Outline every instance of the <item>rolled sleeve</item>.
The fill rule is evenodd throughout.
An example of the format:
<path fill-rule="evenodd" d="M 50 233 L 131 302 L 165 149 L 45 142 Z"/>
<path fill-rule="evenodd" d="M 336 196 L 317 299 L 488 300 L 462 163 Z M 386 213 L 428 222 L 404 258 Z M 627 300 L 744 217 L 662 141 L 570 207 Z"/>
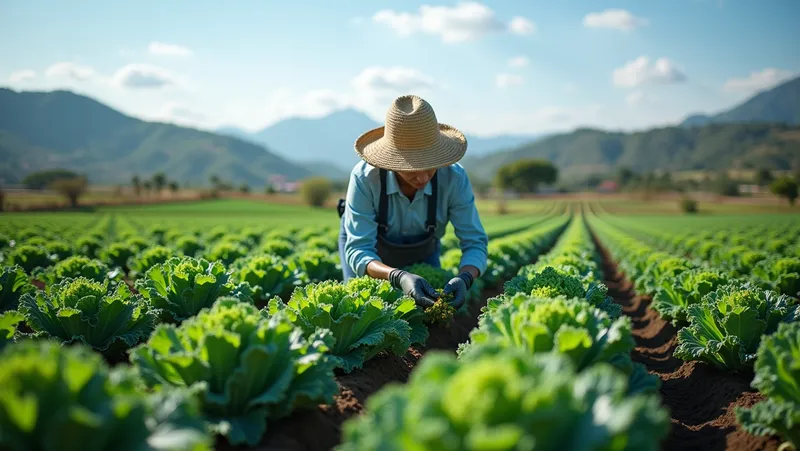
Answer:
<path fill-rule="evenodd" d="M 475 203 L 474 193 L 468 177 L 464 171 L 455 172 L 456 177 L 453 181 L 453 189 L 450 194 L 452 197 L 449 206 L 449 217 L 454 229 L 455 234 L 459 240 L 462 253 L 460 268 L 469 265 L 476 267 L 481 275 L 485 273 L 487 265 L 488 245 L 488 238 L 482 225 Z"/>
<path fill-rule="evenodd" d="M 376 250 L 377 232 L 376 215 L 369 189 L 355 173 L 351 177 L 346 196 L 346 207 L 344 217 L 344 227 L 347 233 L 347 237 L 345 245 L 345 260 L 358 276 L 365 276 L 367 265 L 374 260 L 380 260 Z"/>

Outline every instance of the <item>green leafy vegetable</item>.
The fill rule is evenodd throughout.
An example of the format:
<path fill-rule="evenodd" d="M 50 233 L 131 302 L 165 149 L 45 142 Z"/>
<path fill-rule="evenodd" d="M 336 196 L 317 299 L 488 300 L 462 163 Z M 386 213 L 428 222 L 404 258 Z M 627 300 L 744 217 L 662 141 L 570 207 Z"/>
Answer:
<path fill-rule="evenodd" d="M 231 444 L 256 444 L 266 431 L 268 422 L 286 416 L 294 410 L 331 402 L 338 388 L 333 376 L 334 365 L 327 355 L 332 339 L 328 330 L 315 331 L 305 340 L 302 331 L 294 326 L 283 313 L 276 313 L 268 318 L 254 306 L 231 298 L 218 300 L 210 309 L 204 309 L 178 326 L 161 324 L 147 342 L 131 351 L 131 360 L 149 386 L 192 386 L 201 393 L 204 416 L 215 431 L 225 436 Z"/>
<path fill-rule="evenodd" d="M 202 309 L 211 306 L 220 296 L 234 296 L 243 301 L 252 301 L 251 297 L 253 289 L 246 283 L 235 284 L 231 277 L 231 273 L 218 261 L 210 262 L 202 258 L 186 257 L 172 257 L 163 263 L 155 265 L 145 272 L 144 278 L 136 281 L 135 287 L 158 311 L 161 321 L 174 323 L 178 323 L 198 313 Z"/>
<path fill-rule="evenodd" d="M 343 443 L 336 449 L 340 451 L 363 450 L 488 450 L 555 449 L 658 450 L 669 429 L 669 414 L 660 406 L 657 396 L 644 394 L 628 395 L 626 377 L 609 365 L 599 364 L 576 375 L 569 360 L 556 354 L 528 355 L 518 348 L 503 353 L 481 356 L 465 361 L 457 361 L 450 353 L 429 352 L 413 372 L 407 384 L 390 383 L 368 399 L 363 413 L 343 424 Z"/>
<path fill-rule="evenodd" d="M 103 451 L 178 450 L 211 450 L 211 438 L 201 419 L 196 399 L 186 390 L 173 390 L 151 395 L 145 395 L 122 369 L 110 371 L 99 356 L 84 346 L 62 346 L 49 340 L 41 341 L 24 340 L 6 347 L 0 354 L 0 381 L 0 448 L 11 451 L 39 450 L 44 451 L 99 450 Z"/>
<path fill-rule="evenodd" d="M 29 281 L 28 277 L 23 268 L 17 265 L 3 267 L 0 273 L 0 312 L 17 309 L 19 304 L 20 299 L 23 294 L 35 291 L 36 289 Z"/>
<path fill-rule="evenodd" d="M 23 295 L 20 301 L 20 311 L 26 316 L 28 325 L 34 330 L 46 336 L 58 338 L 65 343 L 80 342 L 90 346 L 97 351 L 110 356 L 116 356 L 148 337 L 154 327 L 156 316 L 147 303 L 139 295 L 133 295 L 127 285 L 123 283 L 111 287 L 107 281 L 101 283 L 82 277 L 67 279 L 47 287 L 46 291 L 39 291 Z"/>

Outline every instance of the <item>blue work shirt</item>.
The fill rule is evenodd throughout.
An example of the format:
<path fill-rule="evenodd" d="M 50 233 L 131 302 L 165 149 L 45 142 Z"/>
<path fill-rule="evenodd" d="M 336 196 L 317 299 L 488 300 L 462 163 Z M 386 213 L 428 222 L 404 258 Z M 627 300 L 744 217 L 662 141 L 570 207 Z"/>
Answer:
<path fill-rule="evenodd" d="M 463 167 L 458 163 L 438 169 L 438 191 L 436 236 L 439 240 L 445 233 L 448 222 L 452 223 L 456 235 L 459 240 L 462 253 L 459 267 L 470 265 L 476 267 L 482 275 L 486 270 L 488 238 L 481 223 L 475 204 L 472 186 Z M 370 261 L 381 260 L 376 251 L 377 231 L 377 216 L 381 187 L 378 169 L 363 161 L 355 165 L 351 173 L 346 198 L 346 206 L 343 218 L 346 233 L 345 260 L 358 276 L 363 276 Z M 394 172 L 388 170 L 386 191 L 388 198 L 388 225 L 387 238 L 394 242 L 408 242 L 403 238 L 423 236 L 426 232 L 427 202 L 424 197 L 432 194 L 431 181 L 410 200 L 401 191 Z"/>

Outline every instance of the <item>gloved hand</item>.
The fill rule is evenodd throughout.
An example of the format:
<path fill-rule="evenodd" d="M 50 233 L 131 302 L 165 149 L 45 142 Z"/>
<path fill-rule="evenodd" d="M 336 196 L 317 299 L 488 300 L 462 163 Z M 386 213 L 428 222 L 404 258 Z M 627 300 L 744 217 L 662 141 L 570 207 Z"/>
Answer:
<path fill-rule="evenodd" d="M 451 279 L 446 285 L 443 291 L 446 294 L 453 294 L 453 300 L 451 304 L 454 308 L 459 309 L 465 302 L 467 293 L 471 287 L 474 280 L 473 276 L 468 272 L 461 272 L 458 276 Z"/>
<path fill-rule="evenodd" d="M 389 273 L 389 280 L 392 286 L 402 291 L 407 296 L 412 297 L 418 306 L 425 308 L 433 305 L 438 296 L 435 290 L 424 278 L 406 271 L 395 269 Z"/>

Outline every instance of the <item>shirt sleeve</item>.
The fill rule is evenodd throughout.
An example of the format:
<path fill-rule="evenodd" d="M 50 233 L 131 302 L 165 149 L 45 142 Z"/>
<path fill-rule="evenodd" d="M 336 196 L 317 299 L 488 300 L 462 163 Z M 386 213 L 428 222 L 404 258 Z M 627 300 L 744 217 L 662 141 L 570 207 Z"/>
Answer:
<path fill-rule="evenodd" d="M 366 275 L 366 267 L 371 260 L 380 260 L 376 250 L 377 230 L 376 212 L 373 205 L 370 187 L 365 185 L 363 179 L 354 173 L 351 177 L 346 196 L 346 207 L 344 217 L 344 225 L 347 235 L 345 246 L 345 260 L 358 276 Z"/>
<path fill-rule="evenodd" d="M 485 273 L 487 264 L 488 248 L 488 238 L 482 225 L 475 203 L 474 193 L 466 172 L 455 172 L 448 214 L 456 235 L 459 240 L 462 253 L 460 268 L 469 265 L 476 267 L 481 274 Z"/>

